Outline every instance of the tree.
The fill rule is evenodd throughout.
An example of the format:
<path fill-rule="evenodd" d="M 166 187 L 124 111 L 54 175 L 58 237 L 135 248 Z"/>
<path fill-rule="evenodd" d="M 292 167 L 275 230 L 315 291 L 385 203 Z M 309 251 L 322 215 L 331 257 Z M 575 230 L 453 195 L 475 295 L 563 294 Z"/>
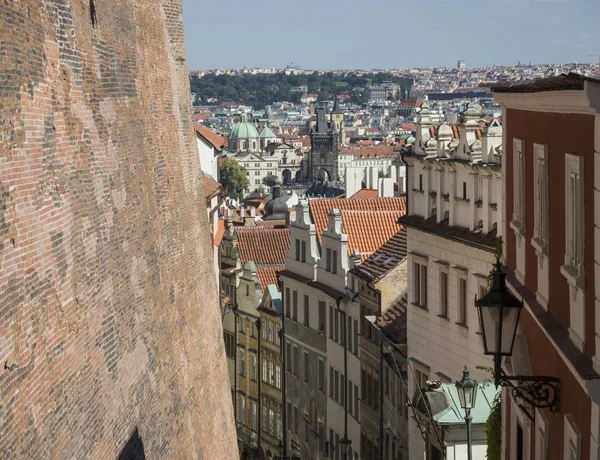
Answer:
<path fill-rule="evenodd" d="M 276 180 L 276 177 L 272 174 L 268 174 L 267 176 L 263 178 L 262 182 L 265 186 L 270 187 L 271 187 L 275 184 Z"/>
<path fill-rule="evenodd" d="M 245 191 L 248 187 L 249 183 L 246 170 L 236 161 L 232 159 L 228 159 L 221 165 L 220 174 L 220 183 L 228 190 L 228 196 L 236 200 L 242 200 Z"/>

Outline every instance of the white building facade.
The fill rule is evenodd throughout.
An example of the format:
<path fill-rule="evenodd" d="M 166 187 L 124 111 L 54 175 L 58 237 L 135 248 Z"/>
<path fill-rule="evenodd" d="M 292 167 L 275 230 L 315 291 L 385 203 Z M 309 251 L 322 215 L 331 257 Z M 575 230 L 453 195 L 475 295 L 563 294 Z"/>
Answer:
<path fill-rule="evenodd" d="M 407 176 L 408 199 L 407 214 L 400 222 L 408 228 L 408 357 L 414 372 L 409 372 L 409 394 L 414 394 L 430 380 L 438 380 L 444 383 L 454 382 L 460 379 L 465 365 L 469 368 L 473 377 L 480 382 L 491 377 L 477 366 L 491 367 L 491 360 L 482 354 L 478 317 L 472 300 L 487 290 L 489 272 L 494 261 L 496 242 L 501 235 L 502 201 L 502 180 L 500 159 L 502 140 L 502 128 L 497 120 L 484 124 L 480 122 L 480 108 L 471 106 L 462 114 L 458 137 L 452 135 L 453 131 L 446 123 L 436 126 L 432 124 L 426 100 L 420 111 L 416 137 L 403 155 L 408 165 Z M 426 447 L 416 424 L 411 420 L 409 431 L 410 459 L 425 458 Z"/>

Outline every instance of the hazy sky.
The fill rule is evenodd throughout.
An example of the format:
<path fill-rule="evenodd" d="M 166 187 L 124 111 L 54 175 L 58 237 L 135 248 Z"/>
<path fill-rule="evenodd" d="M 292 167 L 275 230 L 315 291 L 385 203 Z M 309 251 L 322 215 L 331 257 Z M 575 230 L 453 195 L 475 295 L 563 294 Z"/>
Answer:
<path fill-rule="evenodd" d="M 600 0 L 410 0 L 215 0 L 183 0 L 188 64 L 190 69 L 261 67 L 281 68 L 292 62 L 305 69 L 385 68 L 423 66 L 455 66 L 458 59 L 466 59 L 469 67 L 497 64 L 513 64 L 519 60 L 523 62 L 597 62 L 598 58 L 584 55 L 600 52 Z"/>

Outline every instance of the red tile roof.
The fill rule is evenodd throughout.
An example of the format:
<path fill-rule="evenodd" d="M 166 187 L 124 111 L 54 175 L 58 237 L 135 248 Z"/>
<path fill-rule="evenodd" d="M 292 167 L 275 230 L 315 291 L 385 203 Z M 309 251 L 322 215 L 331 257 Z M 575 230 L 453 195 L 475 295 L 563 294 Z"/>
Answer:
<path fill-rule="evenodd" d="M 361 264 L 352 271 L 360 277 L 370 282 L 379 280 L 393 269 L 405 259 L 407 255 L 407 231 L 405 226 L 400 231 L 395 234 L 382 245 Z"/>
<path fill-rule="evenodd" d="M 398 219 L 404 215 L 405 211 L 398 210 L 386 211 L 370 211 L 342 210 L 343 232 L 348 235 L 348 255 L 352 254 L 356 248 L 361 256 L 362 261 L 367 259 L 372 253 L 376 251 L 395 234 L 400 231 L 401 227 L 398 223 Z"/>
<path fill-rule="evenodd" d="M 424 101 L 420 98 L 414 97 L 410 97 L 403 100 L 399 105 L 399 107 L 404 108 L 413 108 L 420 107 Z"/>
<path fill-rule="evenodd" d="M 284 269 L 283 265 L 282 267 L 275 267 L 257 268 L 256 274 L 260 284 L 261 291 L 264 292 L 267 286 L 272 284 L 277 286 L 277 278 L 276 274 Z"/>
<path fill-rule="evenodd" d="M 363 188 L 350 197 L 349 198 L 349 199 L 370 198 L 377 198 L 378 196 L 378 191 L 375 189 L 371 189 Z"/>
<path fill-rule="evenodd" d="M 213 244 L 218 247 L 221 243 L 224 234 L 225 228 L 223 219 L 219 219 L 217 225 L 217 229 L 215 235 L 213 235 Z"/>
<path fill-rule="evenodd" d="M 197 134 L 199 135 L 209 143 L 216 149 L 219 150 L 225 147 L 226 141 L 224 137 L 210 129 L 200 123 L 196 123 L 195 129 Z"/>
<path fill-rule="evenodd" d="M 340 153 L 353 153 L 356 158 L 377 158 L 396 157 L 398 154 L 398 152 L 394 150 L 394 145 L 376 145 L 374 146 L 366 146 L 344 147 L 340 147 L 339 150 Z"/>
<path fill-rule="evenodd" d="M 394 197 L 392 198 L 367 198 L 345 199 L 315 199 L 309 200 L 310 211 L 320 245 L 322 240 L 322 232 L 328 225 L 328 214 L 333 208 L 341 210 L 344 227 L 343 231 L 349 235 L 348 249 L 350 253 L 356 248 L 362 253 L 365 258 L 371 253 L 375 251 L 401 228 L 397 223 L 399 217 L 404 215 L 406 211 L 406 197 Z M 348 213 L 343 211 L 364 211 L 356 213 Z"/>
<path fill-rule="evenodd" d="M 236 227 L 235 230 L 238 240 L 238 248 L 240 257 L 242 264 L 252 260 L 256 265 L 258 269 L 260 265 L 284 265 L 286 256 L 290 243 L 290 237 L 289 228 L 240 227 Z"/>
<path fill-rule="evenodd" d="M 214 196 L 221 188 L 221 184 L 205 174 L 202 174 L 203 187 L 204 191 L 205 199 L 208 200 Z"/>

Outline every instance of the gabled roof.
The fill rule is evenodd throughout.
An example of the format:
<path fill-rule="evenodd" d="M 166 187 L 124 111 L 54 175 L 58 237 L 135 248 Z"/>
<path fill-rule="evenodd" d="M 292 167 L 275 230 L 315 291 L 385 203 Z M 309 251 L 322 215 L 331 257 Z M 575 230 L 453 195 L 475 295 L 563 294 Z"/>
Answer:
<path fill-rule="evenodd" d="M 349 198 L 349 199 L 370 198 L 377 198 L 378 196 L 378 190 L 374 189 L 371 189 L 363 188 L 350 197 Z"/>
<path fill-rule="evenodd" d="M 198 136 L 205 140 L 209 144 L 216 150 L 221 150 L 225 145 L 225 138 L 207 127 L 200 123 L 196 123 L 195 130 Z"/>
<path fill-rule="evenodd" d="M 206 174 L 202 172 L 202 176 L 203 188 L 206 201 L 210 199 L 221 189 L 221 184 Z"/>
<path fill-rule="evenodd" d="M 257 268 L 256 273 L 258 279 L 260 283 L 260 288 L 263 293 L 268 286 L 273 285 L 277 286 L 277 273 L 283 270 L 285 268 L 283 267 L 275 267 Z"/>
<path fill-rule="evenodd" d="M 396 197 L 392 198 L 322 199 L 309 200 L 310 213 L 316 229 L 318 241 L 322 244 L 322 233 L 328 224 L 328 215 L 332 209 L 338 209 L 342 212 L 343 230 L 349 237 L 348 249 L 349 255 L 357 248 L 362 256 L 361 258 L 365 259 L 396 233 L 401 229 L 397 222 L 399 217 L 403 216 L 406 211 L 406 202 L 405 197 Z"/>
<path fill-rule="evenodd" d="M 372 282 L 380 279 L 393 269 L 407 257 L 407 233 L 406 228 L 402 228 L 384 243 L 361 264 L 356 267 L 352 272 L 367 281 Z"/>
<path fill-rule="evenodd" d="M 261 265 L 284 265 L 287 252 L 290 245 L 290 237 L 289 228 L 240 227 L 236 227 L 235 230 L 238 240 L 238 248 L 240 257 L 242 264 L 252 260 L 259 269 Z"/>

